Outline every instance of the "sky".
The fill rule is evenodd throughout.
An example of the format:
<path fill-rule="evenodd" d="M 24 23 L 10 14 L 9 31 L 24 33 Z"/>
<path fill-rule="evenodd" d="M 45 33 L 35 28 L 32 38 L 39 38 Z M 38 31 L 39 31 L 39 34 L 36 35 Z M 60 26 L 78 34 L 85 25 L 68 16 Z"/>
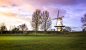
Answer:
<path fill-rule="evenodd" d="M 86 12 L 86 0 L 0 0 L 0 24 L 4 23 L 7 27 L 8 29 L 15 25 L 16 26 L 20 25 L 24 23 L 28 26 L 29 30 L 32 29 L 30 22 L 31 22 L 33 12 L 37 9 L 41 9 L 39 10 L 43 11 L 47 10 L 48 11 L 51 18 L 52 19 L 57 17 L 58 11 L 59 9 L 59 13 L 60 15 L 58 16 L 64 16 L 63 21 L 63 25 L 69 27 L 73 28 L 71 29 L 77 31 L 81 31 L 82 30 L 81 26 L 82 28 L 81 17 L 83 17 Z M 56 25 L 56 20 L 52 20 L 52 29 L 56 29 L 55 28 L 54 26 Z"/>

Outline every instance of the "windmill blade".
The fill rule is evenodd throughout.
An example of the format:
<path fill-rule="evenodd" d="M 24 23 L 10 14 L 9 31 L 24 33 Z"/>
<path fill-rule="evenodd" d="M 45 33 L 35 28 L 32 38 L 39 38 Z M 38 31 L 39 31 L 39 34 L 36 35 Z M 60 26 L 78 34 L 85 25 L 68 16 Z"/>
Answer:
<path fill-rule="evenodd" d="M 58 18 L 53 18 L 55 19 L 51 19 L 54 20 Z"/>
<path fill-rule="evenodd" d="M 59 11 L 58 9 L 57 19 L 59 16 Z"/>
<path fill-rule="evenodd" d="M 61 16 L 62 19 L 64 16 Z"/>

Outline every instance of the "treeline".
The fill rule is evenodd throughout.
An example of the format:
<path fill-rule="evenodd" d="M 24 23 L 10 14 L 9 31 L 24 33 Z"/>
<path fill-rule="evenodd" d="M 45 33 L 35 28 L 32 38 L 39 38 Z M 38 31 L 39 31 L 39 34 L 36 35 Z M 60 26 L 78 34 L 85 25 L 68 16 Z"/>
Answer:
<path fill-rule="evenodd" d="M 3 23 L 0 28 L 0 32 L 1 36 L 3 34 L 11 34 L 16 33 L 14 34 L 18 33 L 22 33 L 26 35 L 28 30 L 28 26 L 27 28 L 26 24 L 18 25 L 20 26 L 15 26 L 12 28 L 8 30 L 7 29 L 7 28 Z"/>
<path fill-rule="evenodd" d="M 62 32 L 58 31 L 46 31 L 46 34 L 86 34 L 86 31 L 73 32 L 61 31 Z M 23 34 L 23 31 L 16 31 L 18 32 L 14 31 L 2 31 L 3 34 Z M 34 31 L 27 31 L 27 34 L 34 34 L 36 32 Z M 44 34 L 44 31 L 38 31 L 37 34 Z M 1 35 L 1 31 L 0 33 Z"/>
<path fill-rule="evenodd" d="M 23 31 L 16 31 L 18 32 L 14 31 L 2 31 L 2 34 L 21 34 L 19 33 L 23 34 Z M 0 33 L 1 35 L 1 31 Z"/>

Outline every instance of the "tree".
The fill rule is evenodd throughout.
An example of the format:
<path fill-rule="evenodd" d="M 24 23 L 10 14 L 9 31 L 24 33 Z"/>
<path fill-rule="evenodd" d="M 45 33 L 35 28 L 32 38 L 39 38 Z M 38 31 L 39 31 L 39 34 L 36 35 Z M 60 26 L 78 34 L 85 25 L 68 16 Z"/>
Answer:
<path fill-rule="evenodd" d="M 51 28 L 51 20 L 49 16 L 49 12 L 47 11 L 43 11 L 42 15 L 41 13 L 42 18 L 41 16 L 42 20 L 41 28 L 44 32 L 45 34 L 47 30 Z"/>
<path fill-rule="evenodd" d="M 86 31 L 86 14 L 84 14 L 84 17 L 81 17 L 81 22 L 83 23 L 82 27 L 83 31 Z"/>
<path fill-rule="evenodd" d="M 19 30 L 23 31 L 23 34 L 26 35 L 28 30 L 27 26 L 25 25 L 27 24 L 23 24 L 18 26 Z"/>
<path fill-rule="evenodd" d="M 83 31 L 86 31 L 86 23 L 82 25 Z"/>
<path fill-rule="evenodd" d="M 12 32 L 15 32 L 15 35 L 19 30 L 20 29 L 14 26 L 14 29 L 13 27 Z"/>
<path fill-rule="evenodd" d="M 9 32 L 10 30 L 10 35 L 12 31 L 12 26 L 10 24 Z"/>
<path fill-rule="evenodd" d="M 66 27 L 62 30 L 65 31 L 71 32 L 71 28 L 70 27 Z"/>
<path fill-rule="evenodd" d="M 39 28 L 39 26 L 41 23 L 41 10 L 37 9 L 34 13 L 33 11 L 32 18 L 32 19 L 31 23 L 32 27 L 35 32 L 35 37 Z"/>
<path fill-rule="evenodd" d="M 0 28 L 1 34 L 1 36 L 3 31 L 7 31 L 7 27 L 3 24 L 5 23 L 3 23 Z"/>

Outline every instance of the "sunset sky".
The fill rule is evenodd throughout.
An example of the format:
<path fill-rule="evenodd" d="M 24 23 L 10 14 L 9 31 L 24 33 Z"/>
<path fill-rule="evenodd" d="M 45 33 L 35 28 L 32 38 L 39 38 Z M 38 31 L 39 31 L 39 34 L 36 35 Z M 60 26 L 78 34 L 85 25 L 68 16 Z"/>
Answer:
<path fill-rule="evenodd" d="M 81 21 L 81 17 L 83 17 L 86 12 L 86 0 L 0 0 L 0 24 L 5 23 L 5 24 L 9 30 L 10 26 L 15 26 L 13 25 L 17 26 L 24 23 L 27 24 L 28 28 L 31 29 L 31 25 L 30 24 L 32 16 L 32 13 L 37 9 L 41 9 L 41 11 L 43 11 L 47 10 L 49 12 L 50 16 L 52 19 L 57 17 L 58 9 L 60 12 L 60 16 L 64 16 L 63 21 L 63 25 L 68 26 L 72 28 L 72 30 L 79 31 L 83 30 L 81 29 L 82 25 Z M 54 29 L 54 27 L 56 24 L 56 20 L 52 20 L 52 29 Z"/>

